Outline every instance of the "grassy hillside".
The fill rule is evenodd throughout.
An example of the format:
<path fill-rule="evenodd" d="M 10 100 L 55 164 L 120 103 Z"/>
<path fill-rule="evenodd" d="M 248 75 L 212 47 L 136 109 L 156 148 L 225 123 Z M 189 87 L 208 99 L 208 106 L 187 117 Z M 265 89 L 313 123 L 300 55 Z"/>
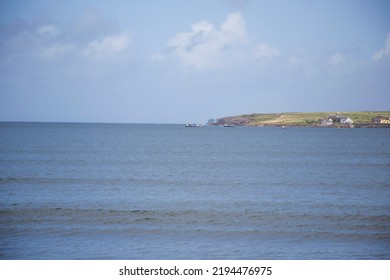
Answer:
<path fill-rule="evenodd" d="M 260 114 L 250 114 L 228 117 L 222 118 L 218 120 L 217 124 L 221 125 L 225 124 L 229 124 L 251 126 L 265 126 L 270 125 L 280 126 L 284 125 L 289 126 L 315 126 L 320 125 L 321 120 L 326 118 L 330 115 L 338 113 L 336 112 L 320 112 L 304 113 L 293 112 L 289 113 L 282 113 Z M 381 112 L 377 111 L 369 111 L 365 112 L 340 112 L 341 115 L 348 117 L 353 120 L 355 125 L 366 125 L 372 123 L 372 119 L 378 116 L 385 118 L 390 118 L 390 112 L 388 111 Z"/>

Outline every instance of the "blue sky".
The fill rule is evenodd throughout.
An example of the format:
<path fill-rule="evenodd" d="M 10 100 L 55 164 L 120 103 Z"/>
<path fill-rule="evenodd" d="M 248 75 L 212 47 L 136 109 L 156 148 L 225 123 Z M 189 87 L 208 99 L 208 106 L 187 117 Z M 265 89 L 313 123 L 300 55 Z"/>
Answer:
<path fill-rule="evenodd" d="M 246 113 L 381 110 L 390 110 L 390 1 L 384 0 L 359 1 L 345 0 L 213 0 L 121 1 L 67 1 L 53 0 L 31 1 L 6 1 L 0 1 L 0 121 L 120 122 L 141 123 L 168 123 L 205 122 L 209 119 Z"/>

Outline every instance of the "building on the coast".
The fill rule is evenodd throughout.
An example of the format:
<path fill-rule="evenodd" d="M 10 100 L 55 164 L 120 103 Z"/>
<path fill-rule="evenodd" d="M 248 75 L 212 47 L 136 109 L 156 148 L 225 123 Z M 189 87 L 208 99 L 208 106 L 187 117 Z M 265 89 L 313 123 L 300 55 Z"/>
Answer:
<path fill-rule="evenodd" d="M 390 125 L 390 118 L 384 118 L 380 116 L 379 116 L 373 119 L 373 121 L 374 124 L 381 124 Z"/>
<path fill-rule="evenodd" d="M 347 125 L 353 124 L 352 118 L 351 120 L 349 117 L 343 117 L 340 119 L 340 123 L 343 124 L 349 124 Z"/>
<path fill-rule="evenodd" d="M 330 115 L 325 119 L 321 121 L 321 126 L 331 126 L 335 124 L 349 125 L 347 126 L 349 126 L 353 124 L 353 120 L 348 117 L 344 116 L 343 116 L 339 113 L 338 113 L 334 115 Z"/>
<path fill-rule="evenodd" d="M 321 126 L 332 126 L 333 124 L 333 120 L 330 118 L 328 118 L 321 121 Z"/>

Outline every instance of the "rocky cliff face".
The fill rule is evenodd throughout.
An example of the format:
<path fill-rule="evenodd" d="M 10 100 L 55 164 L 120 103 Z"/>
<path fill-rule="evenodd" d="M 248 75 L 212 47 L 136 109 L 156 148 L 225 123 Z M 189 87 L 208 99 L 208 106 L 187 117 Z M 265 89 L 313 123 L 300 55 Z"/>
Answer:
<path fill-rule="evenodd" d="M 240 117 L 226 117 L 218 119 L 215 123 L 214 121 L 213 125 L 227 125 L 244 126 L 250 126 L 252 121 L 250 118 Z"/>

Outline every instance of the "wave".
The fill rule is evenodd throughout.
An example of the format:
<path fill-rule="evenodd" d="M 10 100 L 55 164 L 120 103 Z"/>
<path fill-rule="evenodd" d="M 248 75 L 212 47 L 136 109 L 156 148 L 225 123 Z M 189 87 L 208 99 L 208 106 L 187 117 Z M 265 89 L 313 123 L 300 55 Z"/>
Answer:
<path fill-rule="evenodd" d="M 191 231 L 198 230 L 206 232 L 234 232 L 242 234 L 260 234 L 267 235 L 273 233 L 297 236 L 302 235 L 308 237 L 325 237 L 342 238 L 364 236 L 368 238 L 381 239 L 390 239 L 390 215 L 381 214 L 377 215 L 360 214 L 352 215 L 333 215 L 283 214 L 271 214 L 266 212 L 252 213 L 245 213 L 238 211 L 222 211 L 212 210 L 208 211 L 202 210 L 151 210 L 141 209 L 127 210 L 105 209 L 75 209 L 58 207 L 54 208 L 18 208 L 14 209 L 6 209 L 0 210 L 1 222 L 9 227 L 25 227 L 29 228 L 43 224 L 53 227 L 83 227 L 99 228 L 110 232 L 112 226 L 116 230 L 123 230 L 136 229 L 140 231 L 153 229 L 162 231 L 166 230 Z"/>

